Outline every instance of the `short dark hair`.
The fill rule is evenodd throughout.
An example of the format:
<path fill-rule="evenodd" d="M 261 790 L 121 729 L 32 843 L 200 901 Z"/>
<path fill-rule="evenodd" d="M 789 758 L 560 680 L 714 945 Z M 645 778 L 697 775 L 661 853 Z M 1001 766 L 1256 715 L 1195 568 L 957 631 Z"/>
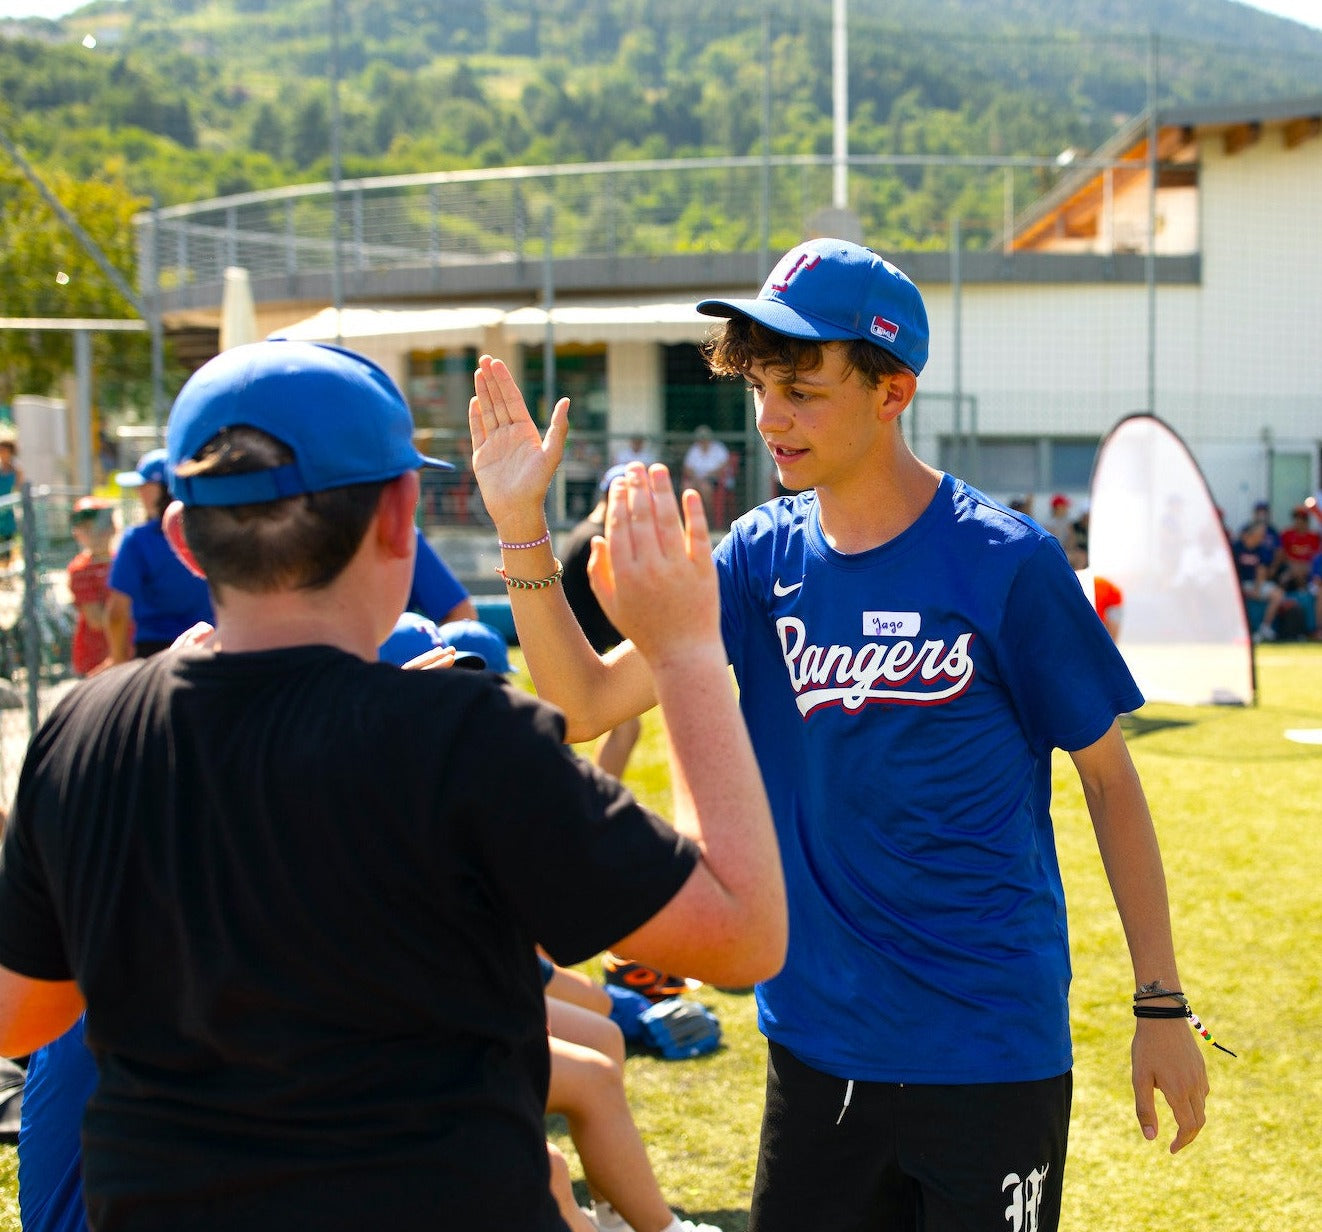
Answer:
<path fill-rule="evenodd" d="M 358 550 L 386 483 L 372 482 L 308 493 L 268 502 L 231 506 L 186 506 L 183 517 L 184 532 L 190 548 L 217 594 L 226 586 L 257 594 L 285 589 L 323 589 L 335 580 Z M 241 426 L 222 431 L 202 448 L 194 459 L 180 463 L 176 470 L 182 477 L 251 473 L 294 462 L 293 454 L 281 441 L 258 429 Z"/>
<path fill-rule="evenodd" d="M 755 363 L 783 372 L 792 380 L 801 372 L 813 372 L 822 366 L 824 344 L 816 340 L 795 338 L 771 330 L 747 317 L 733 316 L 704 341 L 701 349 L 708 366 L 715 375 L 729 377 L 745 377 Z M 912 370 L 887 351 L 862 339 L 856 338 L 842 341 L 847 372 L 856 372 L 866 385 L 875 388 L 881 378 Z"/>

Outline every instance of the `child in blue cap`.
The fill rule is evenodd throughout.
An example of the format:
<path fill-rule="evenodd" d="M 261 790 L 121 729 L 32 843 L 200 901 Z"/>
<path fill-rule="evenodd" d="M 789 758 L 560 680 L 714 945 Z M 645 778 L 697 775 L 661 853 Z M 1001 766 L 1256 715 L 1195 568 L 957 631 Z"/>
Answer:
<path fill-rule="evenodd" d="M 669 536 L 618 544 L 613 559 L 629 629 L 647 654 L 665 701 L 704 697 L 702 714 L 673 716 L 676 824 L 667 824 L 567 750 L 561 716 L 486 672 L 402 671 L 377 659 L 412 586 L 420 467 L 443 465 L 415 449 L 411 413 L 391 378 L 363 356 L 328 345 L 273 340 L 224 351 L 192 375 L 174 403 L 166 435 L 172 503 L 163 522 L 172 546 L 206 577 L 217 612 L 211 641 L 95 676 L 67 695 L 30 746 L 0 861 L 0 1054 L 26 1054 L 66 1031 L 82 1010 L 98 1077 L 83 1120 L 83 1183 L 91 1225 L 199 1232 L 497 1227 L 556 1232 L 581 1219 L 560 1168 L 557 1205 L 544 1130 L 549 1060 L 537 947 L 570 966 L 623 939 L 645 959 L 730 984 L 771 974 L 784 956 L 784 892 L 768 809 L 719 650 L 714 573 L 680 547 L 686 534 L 673 504 L 662 509 Z M 568 877 L 588 877 L 593 895 L 564 896 Z"/>

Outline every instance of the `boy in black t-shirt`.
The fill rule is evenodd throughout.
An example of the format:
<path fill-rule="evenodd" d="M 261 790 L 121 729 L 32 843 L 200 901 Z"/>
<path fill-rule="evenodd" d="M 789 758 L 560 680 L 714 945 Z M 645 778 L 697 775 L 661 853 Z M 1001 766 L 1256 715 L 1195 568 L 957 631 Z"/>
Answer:
<path fill-rule="evenodd" d="M 601 566 L 609 571 L 611 614 L 650 660 L 669 725 L 676 813 L 673 829 L 565 749 L 563 716 L 481 672 L 401 672 L 376 657 L 404 604 L 412 577 L 419 467 L 439 465 L 415 451 L 409 409 L 387 375 L 360 355 L 315 343 L 263 342 L 222 353 L 189 379 L 172 410 L 167 437 L 174 498 L 164 524 L 176 552 L 207 576 L 217 616 L 212 642 L 106 671 L 69 694 L 38 733 L 25 761 L 0 862 L 0 1054 L 24 1054 L 62 1033 L 82 1010 L 99 1077 L 83 1123 L 84 1181 L 92 1227 L 139 1229 L 564 1229 L 551 1194 L 542 1120 L 549 1064 L 537 944 L 566 965 L 618 944 L 645 961 L 721 983 L 744 984 L 776 970 L 786 945 L 783 885 L 764 795 L 726 674 L 706 525 L 692 500 L 681 514 L 667 483 L 613 493 Z M 570 902 L 557 890 L 569 873 L 590 878 L 595 894 Z M 555 583 L 510 577 L 511 586 Z"/>

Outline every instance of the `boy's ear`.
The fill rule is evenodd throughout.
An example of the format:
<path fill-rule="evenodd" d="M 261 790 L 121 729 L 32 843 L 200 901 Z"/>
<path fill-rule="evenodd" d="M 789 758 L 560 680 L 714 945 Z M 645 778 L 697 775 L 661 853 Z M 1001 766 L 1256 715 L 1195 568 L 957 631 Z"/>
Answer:
<path fill-rule="evenodd" d="M 420 480 L 416 471 L 408 471 L 387 483 L 382 491 L 378 507 L 378 537 L 391 555 L 404 556 L 414 552 L 416 511 L 420 495 Z"/>
<path fill-rule="evenodd" d="M 917 384 L 917 377 L 906 369 L 883 378 L 884 384 L 879 384 L 878 389 L 882 396 L 880 411 L 882 422 L 888 422 L 894 420 L 908 407 L 916 392 Z"/>
<path fill-rule="evenodd" d="M 183 507 L 182 502 L 175 500 L 168 505 L 162 518 L 162 528 L 167 540 L 175 554 L 195 576 L 205 579 L 205 574 L 197 562 L 186 541 L 183 526 Z"/>

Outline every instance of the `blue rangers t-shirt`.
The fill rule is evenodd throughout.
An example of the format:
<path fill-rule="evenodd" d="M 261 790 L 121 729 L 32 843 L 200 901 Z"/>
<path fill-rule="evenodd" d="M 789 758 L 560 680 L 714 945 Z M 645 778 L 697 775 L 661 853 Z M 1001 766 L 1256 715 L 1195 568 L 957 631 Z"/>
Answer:
<path fill-rule="evenodd" d="M 1101 738 L 1118 715 L 1141 707 L 1143 698 L 1053 536 L 947 474 L 925 512 L 895 540 L 861 554 L 842 554 L 826 543 L 812 492 L 773 501 L 740 518 L 717 550 L 724 638 L 777 826 L 791 907 L 789 953 L 783 972 L 757 989 L 762 1031 L 814 1068 L 840 1077 L 883 1082 L 972 1083 L 1039 1080 L 1061 1074 L 1072 1066 L 1067 1005 L 1070 971 L 1064 899 L 1049 811 L 1052 749 L 1080 750 Z"/>

